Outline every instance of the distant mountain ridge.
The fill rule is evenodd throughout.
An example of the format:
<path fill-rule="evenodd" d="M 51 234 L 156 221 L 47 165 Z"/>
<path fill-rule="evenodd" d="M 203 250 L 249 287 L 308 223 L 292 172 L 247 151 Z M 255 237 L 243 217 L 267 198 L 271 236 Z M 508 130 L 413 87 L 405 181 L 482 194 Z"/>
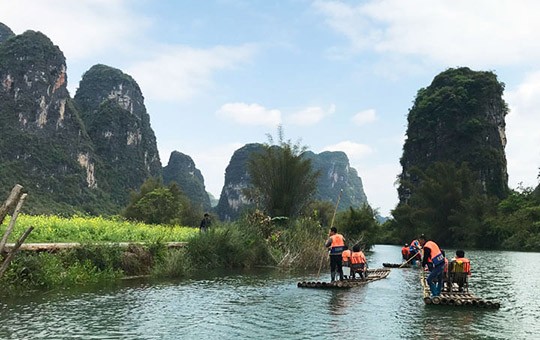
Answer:
<path fill-rule="evenodd" d="M 69 213 L 82 212 L 94 214 L 118 213 L 128 202 L 130 192 L 139 189 L 144 180 L 151 176 L 160 177 L 162 170 L 155 137 L 139 86 L 130 76 L 117 69 L 103 65 L 95 65 L 84 74 L 74 99 L 70 97 L 67 87 L 66 62 L 63 53 L 41 32 L 28 31 L 16 36 L 6 25 L 0 25 L 0 143 L 0 190 L 7 193 L 15 183 L 22 184 L 31 194 L 26 209 L 34 213 Z"/>
<path fill-rule="evenodd" d="M 318 154 L 308 151 L 302 155 L 311 159 L 314 171 L 319 170 L 321 173 L 314 198 L 323 201 L 329 201 L 335 204 L 343 189 L 339 203 L 338 210 L 344 210 L 351 206 L 358 207 L 368 202 L 364 192 L 362 182 L 356 170 L 350 167 L 349 160 L 345 153 L 340 151 L 332 152 L 328 151 Z M 215 209 L 220 219 L 225 220 L 235 220 L 240 216 L 244 208 L 250 206 L 250 202 L 242 191 L 250 186 L 250 177 L 247 168 L 247 163 L 252 153 L 261 152 L 264 146 L 258 143 L 250 143 L 235 151 L 226 169 L 224 186 L 222 190 L 218 204 Z"/>
<path fill-rule="evenodd" d="M 9 27 L 0 23 L 0 151 L 0 191 L 7 193 L 15 183 L 20 183 L 32 194 L 24 210 L 33 213 L 67 213 L 116 214 L 126 206 L 132 191 L 137 191 L 148 177 L 164 177 L 164 182 L 176 181 L 183 192 L 197 208 L 207 211 L 211 210 L 210 198 L 204 187 L 204 178 L 190 157 L 179 152 L 173 152 L 168 165 L 162 168 L 157 147 L 157 143 L 144 102 L 144 97 L 136 81 L 132 77 L 113 67 L 99 64 L 93 66 L 83 75 L 73 100 L 67 90 L 66 60 L 59 47 L 54 45 L 49 38 L 39 32 L 29 31 L 17 36 Z"/>
<path fill-rule="evenodd" d="M 28 31 L 20 35 L 12 35 L 3 27 L 1 35 L 3 41 L 0 46 L 0 129 L 2 137 L 0 141 L 0 190 L 7 192 L 14 184 L 19 183 L 34 194 L 29 197 L 29 206 L 34 206 L 36 211 L 73 211 L 73 205 L 84 211 L 94 211 L 101 200 L 107 201 L 107 194 L 101 190 L 102 183 L 100 177 L 102 165 L 94 151 L 92 143 L 68 92 L 65 57 L 58 47 L 53 44 L 50 39 L 40 32 Z"/>

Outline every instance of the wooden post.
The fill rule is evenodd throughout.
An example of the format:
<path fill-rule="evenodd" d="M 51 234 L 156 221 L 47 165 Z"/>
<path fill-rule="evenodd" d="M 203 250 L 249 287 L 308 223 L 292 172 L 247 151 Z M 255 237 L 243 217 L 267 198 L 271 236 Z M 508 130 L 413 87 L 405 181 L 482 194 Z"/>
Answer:
<path fill-rule="evenodd" d="M 11 208 L 18 202 L 21 195 L 22 195 L 22 191 L 23 187 L 21 185 L 17 184 L 13 187 L 13 188 L 10 194 L 4 203 L 0 207 L 0 225 L 1 225 L 6 215 Z"/>
<path fill-rule="evenodd" d="M 13 214 L 8 227 L 6 230 L 2 239 L 0 242 L 0 255 L 4 253 L 4 248 L 9 236 L 12 232 L 14 228 L 17 217 L 20 210 L 21 208 L 27 195 L 25 192 L 20 198 Z"/>
<path fill-rule="evenodd" d="M 27 237 L 35 227 L 32 226 L 27 229 L 19 239 L 0 267 L 0 278 L 1 278 L 7 269 L 10 263 L 20 247 Z"/>

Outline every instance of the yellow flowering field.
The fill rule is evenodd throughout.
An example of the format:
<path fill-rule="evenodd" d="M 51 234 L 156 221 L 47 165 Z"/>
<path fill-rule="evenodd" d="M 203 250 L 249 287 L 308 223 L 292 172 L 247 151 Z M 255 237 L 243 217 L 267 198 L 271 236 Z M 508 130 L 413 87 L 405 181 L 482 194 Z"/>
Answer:
<path fill-rule="evenodd" d="M 8 242 L 13 242 L 30 226 L 34 226 L 34 229 L 25 242 L 34 243 L 93 242 L 179 242 L 186 241 L 193 236 L 198 233 L 198 229 L 189 227 L 179 226 L 152 225 L 102 217 L 96 217 L 76 216 L 68 218 L 56 216 L 40 215 L 36 216 L 26 215 L 19 215 L 16 222 L 14 231 L 11 235 Z M 8 216 L 0 227 L 0 236 L 3 235 L 9 223 Z"/>

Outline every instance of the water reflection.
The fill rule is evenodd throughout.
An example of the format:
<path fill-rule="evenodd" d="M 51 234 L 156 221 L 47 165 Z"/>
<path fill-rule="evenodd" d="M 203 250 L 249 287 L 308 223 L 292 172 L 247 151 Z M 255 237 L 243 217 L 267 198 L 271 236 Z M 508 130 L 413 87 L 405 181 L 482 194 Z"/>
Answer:
<path fill-rule="evenodd" d="M 339 290 L 330 290 L 330 297 L 328 303 L 328 309 L 331 315 L 346 315 L 347 311 L 348 304 L 346 298 L 347 291 Z"/>

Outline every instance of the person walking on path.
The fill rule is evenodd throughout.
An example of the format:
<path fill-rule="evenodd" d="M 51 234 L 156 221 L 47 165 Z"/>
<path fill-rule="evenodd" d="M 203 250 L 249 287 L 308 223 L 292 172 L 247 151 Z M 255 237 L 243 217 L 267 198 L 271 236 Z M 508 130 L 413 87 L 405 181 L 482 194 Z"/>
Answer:
<path fill-rule="evenodd" d="M 423 234 L 418 240 L 424 252 L 422 263 L 423 266 L 427 266 L 430 272 L 426 280 L 429 286 L 432 296 L 439 296 L 441 292 L 443 283 L 443 274 L 445 261 L 444 260 L 444 256 L 441 251 L 439 247 L 436 243 L 430 240 L 428 242 Z"/>
<path fill-rule="evenodd" d="M 339 275 L 340 280 L 343 280 L 342 259 L 342 253 L 346 247 L 345 243 L 345 239 L 342 235 L 337 233 L 337 227 L 332 227 L 329 233 L 329 237 L 325 244 L 325 247 L 329 248 L 330 261 L 331 273 L 331 281 L 335 282 L 336 270 Z"/>
<path fill-rule="evenodd" d="M 202 232 L 207 232 L 211 224 L 210 216 L 207 212 L 206 214 L 205 212 L 204 217 L 200 223 L 200 231 Z"/>

